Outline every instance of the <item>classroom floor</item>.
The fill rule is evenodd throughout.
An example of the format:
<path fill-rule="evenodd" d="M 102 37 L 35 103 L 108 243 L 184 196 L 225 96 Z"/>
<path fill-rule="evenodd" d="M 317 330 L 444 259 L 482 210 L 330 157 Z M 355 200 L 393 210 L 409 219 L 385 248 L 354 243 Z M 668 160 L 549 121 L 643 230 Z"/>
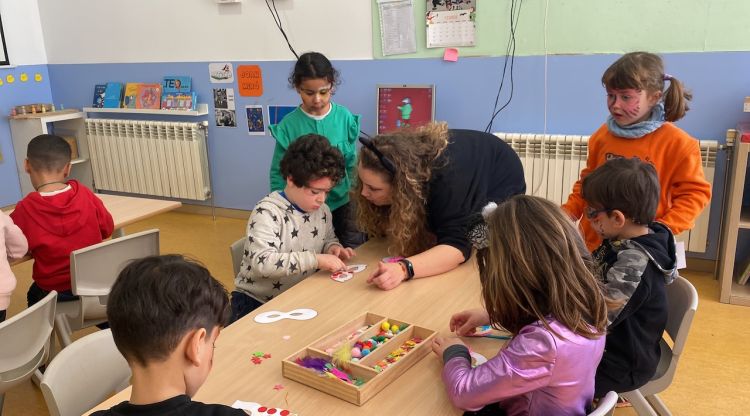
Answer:
<path fill-rule="evenodd" d="M 687 272 L 682 274 L 695 285 L 700 296 L 700 304 L 691 331 L 686 350 L 679 364 L 673 385 L 661 396 L 674 415 L 745 415 L 750 407 L 750 360 L 746 359 L 744 347 L 750 345 L 750 307 L 721 304 L 718 300 L 719 284 L 712 276 L 704 273 Z M 233 280 L 229 245 L 245 233 L 245 220 L 216 217 L 215 221 L 209 216 L 173 212 L 160 215 L 127 227 L 126 234 L 159 227 L 162 253 L 183 253 L 199 260 L 231 291 Z M 7 392 L 5 398 L 4 415 L 48 415 L 41 391 L 29 381 Z M 19 282 L 8 312 L 9 317 L 17 313 L 26 306 L 25 293 L 31 282 L 31 261 L 12 268 Z M 628 407 L 615 411 L 618 416 L 635 415 L 634 411 Z M 80 336 L 92 331 L 88 330 L 75 333 Z"/>

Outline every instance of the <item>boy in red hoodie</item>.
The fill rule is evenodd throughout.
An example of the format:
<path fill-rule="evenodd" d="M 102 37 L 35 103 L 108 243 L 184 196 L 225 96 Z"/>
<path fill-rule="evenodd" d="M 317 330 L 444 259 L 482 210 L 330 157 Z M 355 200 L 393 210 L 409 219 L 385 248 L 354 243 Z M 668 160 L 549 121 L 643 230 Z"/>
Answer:
<path fill-rule="evenodd" d="M 75 300 L 71 290 L 70 264 L 69 258 L 72 251 L 98 243 L 112 234 L 114 226 L 112 217 L 98 197 L 76 180 L 65 181 L 71 170 L 71 149 L 69 144 L 59 136 L 44 134 L 34 138 L 29 142 L 24 166 L 36 191 L 30 193 L 16 205 L 11 217 L 28 239 L 29 250 L 34 259 L 32 276 L 34 281 L 27 293 L 28 306 L 35 304 L 53 290 L 58 291 L 58 301 Z"/>

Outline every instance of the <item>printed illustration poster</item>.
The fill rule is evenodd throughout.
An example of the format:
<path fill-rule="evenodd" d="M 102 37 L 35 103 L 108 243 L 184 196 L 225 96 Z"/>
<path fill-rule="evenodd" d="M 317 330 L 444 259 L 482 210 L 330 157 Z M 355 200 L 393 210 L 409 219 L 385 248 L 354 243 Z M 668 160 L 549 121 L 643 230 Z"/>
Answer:
<path fill-rule="evenodd" d="M 263 106 L 259 105 L 248 105 L 245 106 L 247 118 L 248 130 L 248 135 L 265 135 L 266 131 L 264 117 Z"/>
<path fill-rule="evenodd" d="M 215 125 L 218 127 L 236 127 L 236 118 L 234 88 L 217 88 L 213 90 L 215 114 Z"/>
<path fill-rule="evenodd" d="M 209 74 L 211 83 L 234 83 L 234 76 L 233 65 L 230 63 L 209 63 L 208 66 Z"/>
<path fill-rule="evenodd" d="M 237 69 L 237 73 L 239 92 L 240 96 L 258 97 L 263 95 L 263 84 L 261 68 L 257 65 L 240 65 Z"/>

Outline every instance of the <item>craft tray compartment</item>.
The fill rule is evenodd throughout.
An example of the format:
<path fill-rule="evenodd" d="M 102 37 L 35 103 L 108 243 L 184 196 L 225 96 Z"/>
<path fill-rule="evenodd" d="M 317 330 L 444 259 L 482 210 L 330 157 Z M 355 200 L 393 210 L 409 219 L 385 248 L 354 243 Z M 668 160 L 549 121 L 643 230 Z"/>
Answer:
<path fill-rule="evenodd" d="M 361 406 L 404 373 L 408 369 L 430 352 L 432 339 L 436 332 L 432 330 L 416 326 L 410 323 L 371 313 L 366 313 L 330 332 L 282 361 L 282 375 L 286 377 L 359 406 Z M 314 370 L 302 367 L 294 362 L 298 358 L 309 357 L 331 359 L 331 354 L 325 353 L 326 349 L 339 347 L 340 343 L 364 326 L 371 325 L 366 331 L 348 340 L 352 345 L 359 340 L 365 340 L 378 334 L 382 323 L 387 320 L 391 324 L 407 327 L 356 363 L 350 363 L 348 373 L 365 381 L 360 387 L 347 382 L 318 374 Z M 379 373 L 371 367 L 410 339 L 415 337 L 422 338 L 421 342 L 397 361 L 391 364 Z"/>

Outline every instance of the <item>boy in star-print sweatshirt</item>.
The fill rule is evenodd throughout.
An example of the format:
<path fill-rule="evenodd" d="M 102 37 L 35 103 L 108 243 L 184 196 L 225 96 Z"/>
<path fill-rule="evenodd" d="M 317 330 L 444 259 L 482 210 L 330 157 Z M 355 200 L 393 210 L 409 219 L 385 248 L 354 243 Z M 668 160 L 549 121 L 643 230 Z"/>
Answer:
<path fill-rule="evenodd" d="M 232 293 L 232 321 L 237 320 L 320 269 L 333 272 L 345 268 L 344 262 L 354 255 L 352 248 L 344 248 L 335 236 L 330 209 L 324 202 L 327 194 L 343 176 L 345 167 L 343 156 L 325 137 L 313 133 L 299 138 L 288 148 L 281 162 L 280 170 L 286 179 L 286 185 L 283 191 L 274 191 L 257 203 L 248 220 L 244 255 L 239 273 L 235 279 L 236 288 Z"/>

